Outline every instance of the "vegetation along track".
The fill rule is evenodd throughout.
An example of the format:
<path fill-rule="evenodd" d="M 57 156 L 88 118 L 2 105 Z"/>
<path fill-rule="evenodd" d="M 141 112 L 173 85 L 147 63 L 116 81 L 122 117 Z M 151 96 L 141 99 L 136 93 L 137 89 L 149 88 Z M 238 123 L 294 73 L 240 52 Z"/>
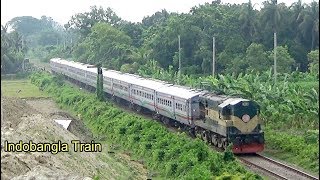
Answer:
<path fill-rule="evenodd" d="M 249 166 L 256 168 L 257 168 L 278 179 L 298 180 L 307 179 L 312 179 L 316 180 L 320 178 L 313 176 L 295 168 L 289 166 L 280 162 L 274 160 L 259 154 L 248 154 L 246 155 L 238 155 L 237 158 L 241 161 Z"/>
<path fill-rule="evenodd" d="M 320 179 L 299 170 L 286 165 L 266 157 L 259 154 L 246 154 L 244 155 L 238 155 L 237 158 L 243 163 L 249 166 L 257 168 L 261 170 L 266 173 L 266 175 L 280 179 L 300 180 L 305 179 Z M 142 109 L 137 110 L 136 108 L 128 106 L 124 101 L 119 98 L 113 97 L 115 98 L 107 98 L 108 100 L 113 102 L 114 105 L 121 109 L 130 113 L 135 113 L 140 115 L 148 119 L 151 119 L 159 121 L 167 128 L 172 132 L 183 132 L 184 130 L 171 123 L 164 122 L 161 120 L 154 117 L 151 112 L 145 111 Z M 216 151 L 223 152 L 224 150 L 220 148 L 214 146 L 210 144 L 210 147 Z M 83 86 L 82 90 L 94 93 L 95 90 L 91 88 L 88 89 Z M 72 82 L 68 81 L 73 86 L 79 87 L 79 84 L 73 84 Z M 190 135 L 191 139 L 196 137 Z"/>

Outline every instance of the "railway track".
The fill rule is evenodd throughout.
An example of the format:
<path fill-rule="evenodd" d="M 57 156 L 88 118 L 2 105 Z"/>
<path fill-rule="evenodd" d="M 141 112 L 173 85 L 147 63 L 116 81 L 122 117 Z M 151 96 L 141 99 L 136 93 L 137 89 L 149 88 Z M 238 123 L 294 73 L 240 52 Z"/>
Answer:
<path fill-rule="evenodd" d="M 237 156 L 238 159 L 247 165 L 251 167 L 256 168 L 275 178 L 275 179 L 296 180 L 304 180 L 304 179 L 308 180 L 310 179 L 315 180 L 319 180 L 319 178 L 304 172 L 300 170 L 287 165 L 275 160 L 269 158 L 259 154 L 252 154 L 250 155 L 241 155 Z"/>

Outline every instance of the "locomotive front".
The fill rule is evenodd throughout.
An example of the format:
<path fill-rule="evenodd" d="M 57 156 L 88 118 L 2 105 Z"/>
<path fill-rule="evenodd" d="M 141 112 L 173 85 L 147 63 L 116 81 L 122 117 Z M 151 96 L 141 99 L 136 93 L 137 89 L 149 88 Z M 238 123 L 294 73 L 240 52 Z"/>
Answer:
<path fill-rule="evenodd" d="M 261 121 L 259 117 L 259 106 L 255 102 L 245 99 L 212 94 L 213 93 L 206 93 L 200 97 L 200 106 L 201 118 L 204 121 L 199 121 L 198 125 L 204 129 L 212 144 L 226 148 L 227 144 L 232 143 L 232 148 L 233 152 L 237 154 L 244 153 L 254 153 L 263 151 L 264 147 L 264 133 L 261 127 Z"/>
<path fill-rule="evenodd" d="M 229 102 L 220 104 L 219 107 L 221 107 L 222 111 L 228 111 L 224 114 L 229 114 L 229 119 L 232 121 L 231 126 L 227 126 L 227 136 L 228 142 L 233 144 L 233 153 L 252 153 L 259 152 L 263 151 L 264 147 L 264 133 L 261 128 L 261 121 L 259 117 L 259 106 L 255 102 L 244 99 L 233 99 Z"/>

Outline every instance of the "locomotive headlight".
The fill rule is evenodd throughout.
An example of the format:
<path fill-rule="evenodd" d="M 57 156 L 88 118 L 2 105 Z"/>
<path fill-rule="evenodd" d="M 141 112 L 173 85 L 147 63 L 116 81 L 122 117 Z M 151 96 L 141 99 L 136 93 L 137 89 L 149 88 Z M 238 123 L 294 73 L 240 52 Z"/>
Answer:
<path fill-rule="evenodd" d="M 242 119 L 246 124 L 249 120 L 250 122 L 250 116 L 246 114 L 242 116 Z"/>

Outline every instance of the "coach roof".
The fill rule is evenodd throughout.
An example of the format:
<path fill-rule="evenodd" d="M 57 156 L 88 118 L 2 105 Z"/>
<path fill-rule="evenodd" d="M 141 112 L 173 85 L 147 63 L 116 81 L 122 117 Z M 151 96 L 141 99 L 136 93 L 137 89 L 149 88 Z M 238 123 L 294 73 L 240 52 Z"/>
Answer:
<path fill-rule="evenodd" d="M 195 97 L 201 94 L 203 94 L 199 91 L 195 91 L 197 90 L 190 89 L 186 87 L 179 86 L 173 85 L 169 85 L 171 86 L 164 86 L 158 89 L 157 92 L 163 93 L 166 94 L 173 96 L 178 97 L 185 99 L 189 99 L 193 97 Z"/>

